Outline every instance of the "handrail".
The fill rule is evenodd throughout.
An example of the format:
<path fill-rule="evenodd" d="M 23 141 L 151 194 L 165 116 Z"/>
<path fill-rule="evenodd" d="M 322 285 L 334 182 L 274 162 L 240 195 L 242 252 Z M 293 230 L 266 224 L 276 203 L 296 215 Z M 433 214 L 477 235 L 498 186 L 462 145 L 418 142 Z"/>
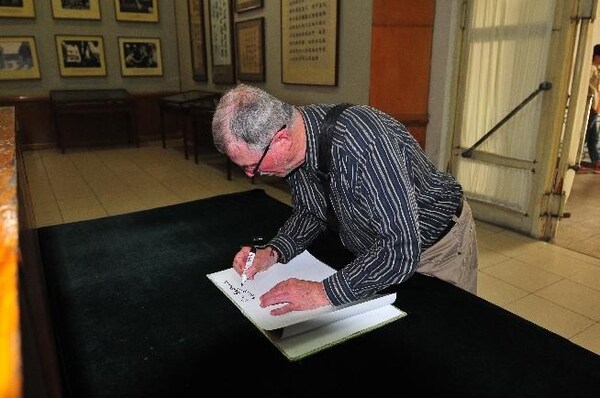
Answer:
<path fill-rule="evenodd" d="M 534 91 L 505 117 L 468 149 L 464 151 L 461 155 L 463 157 L 468 158 L 472 157 L 473 151 L 486 140 L 525 105 L 537 95 L 542 91 L 546 91 L 551 89 L 552 85 L 549 81 L 545 81 L 540 83 L 539 87 Z"/>

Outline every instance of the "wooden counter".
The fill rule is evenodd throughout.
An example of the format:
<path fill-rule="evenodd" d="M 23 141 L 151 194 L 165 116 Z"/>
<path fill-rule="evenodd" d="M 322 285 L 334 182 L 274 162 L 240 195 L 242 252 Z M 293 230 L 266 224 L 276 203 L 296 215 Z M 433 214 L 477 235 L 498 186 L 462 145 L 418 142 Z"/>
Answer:
<path fill-rule="evenodd" d="M 19 325 L 18 284 L 18 264 L 19 258 L 18 235 L 17 187 L 15 132 L 15 120 L 14 107 L 1 107 L 0 112 L 0 221 L 2 225 L 0 232 L 0 396 L 9 398 L 20 397 L 22 385 L 20 345 L 21 338 Z"/>

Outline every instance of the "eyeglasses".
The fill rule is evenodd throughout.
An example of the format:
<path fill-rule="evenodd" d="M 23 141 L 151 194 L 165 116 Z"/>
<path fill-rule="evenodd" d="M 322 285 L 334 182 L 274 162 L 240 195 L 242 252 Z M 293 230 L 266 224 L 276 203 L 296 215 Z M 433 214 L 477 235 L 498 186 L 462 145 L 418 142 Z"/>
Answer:
<path fill-rule="evenodd" d="M 252 172 L 252 176 L 256 176 L 259 171 L 260 166 L 267 154 L 269 150 L 273 140 L 274 136 L 273 137 L 265 149 L 256 165 L 253 170 Z M 276 134 L 285 129 L 287 125 L 283 125 L 275 134 Z"/>

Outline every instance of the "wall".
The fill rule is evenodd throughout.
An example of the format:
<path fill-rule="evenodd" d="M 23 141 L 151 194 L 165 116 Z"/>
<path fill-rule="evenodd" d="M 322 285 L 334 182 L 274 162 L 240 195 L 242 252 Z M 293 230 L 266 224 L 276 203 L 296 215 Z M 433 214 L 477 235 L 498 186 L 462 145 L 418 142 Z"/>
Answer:
<path fill-rule="evenodd" d="M 173 91 L 179 90 L 179 62 L 177 42 L 173 34 L 175 22 L 174 2 L 170 0 L 159 0 L 159 23 L 116 22 L 113 0 L 100 0 L 101 20 L 53 19 L 50 0 L 34 0 L 36 18 L 1 18 L 0 36 L 34 36 L 40 64 L 41 80 L 0 81 L 1 97 L 24 96 L 47 96 L 50 89 L 125 88 L 134 94 L 148 92 Z M 55 40 L 55 34 L 103 36 L 107 70 L 106 77 L 60 77 Z M 118 36 L 160 38 L 163 64 L 163 77 L 121 77 L 117 40 Z"/>
<path fill-rule="evenodd" d="M 192 79 L 187 1 L 159 0 L 159 23 L 116 22 L 113 0 L 100 0 L 102 20 L 98 21 L 70 20 L 57 20 L 52 17 L 50 0 L 35 0 L 36 19 L 2 18 L 0 28 L 0 35 L 22 35 L 35 37 L 42 76 L 40 80 L 0 81 L 0 97 L 47 96 L 50 89 L 109 88 L 125 88 L 134 94 L 153 94 L 193 89 L 224 90 L 231 86 L 212 84 L 209 21 L 209 0 L 204 0 L 204 21 L 208 78 L 208 82 L 197 82 Z M 338 73 L 338 85 L 334 87 L 283 84 L 281 80 L 280 1 L 264 0 L 262 8 L 234 15 L 234 22 L 265 16 L 266 81 L 254 84 L 291 103 L 302 104 L 314 102 L 349 102 L 367 104 L 369 100 L 372 2 L 365 0 L 339 0 Z M 447 22 L 453 9 L 461 0 L 436 1 L 436 11 L 433 42 L 432 77 L 430 96 L 430 122 L 427 128 L 426 149 L 429 156 L 441 166 L 444 162 L 446 142 L 442 137 L 447 133 L 447 117 L 444 113 L 450 100 L 447 84 L 449 77 L 451 53 L 451 23 Z M 62 78 L 59 74 L 54 34 L 103 35 L 107 62 L 107 76 L 92 78 Z M 159 37 L 161 41 L 163 68 L 163 77 L 121 77 L 117 41 L 118 36 L 141 37 Z M 28 135 L 41 133 L 43 142 L 54 139 L 52 133 L 36 126 L 36 132 L 26 131 Z M 48 120 L 48 109 L 43 105 L 32 105 L 41 109 L 42 120 Z M 27 137 L 25 143 L 30 144 L 36 139 Z"/>
<path fill-rule="evenodd" d="M 32 19 L 18 18 L 3 18 L 0 27 L 0 36 L 35 36 L 42 76 L 40 80 L 10 81 L 0 81 L 1 96 L 46 96 L 49 89 L 114 88 L 126 88 L 133 94 L 140 93 L 197 89 L 223 90 L 230 86 L 212 84 L 210 47 L 207 47 L 208 82 L 197 82 L 192 79 L 187 7 L 187 1 L 159 0 L 159 23 L 116 22 L 113 0 L 101 0 L 101 21 L 71 20 L 53 19 L 50 0 L 35 0 L 36 17 Z M 265 17 L 266 81 L 257 85 L 290 102 L 297 103 L 345 101 L 359 103 L 368 103 L 371 2 L 363 0 L 340 0 L 338 63 L 338 87 L 325 87 L 301 85 L 285 85 L 281 84 L 280 1 L 266 0 L 262 8 L 234 15 L 234 21 Z M 106 55 L 107 77 L 60 77 L 54 38 L 55 34 L 103 35 Z M 121 77 L 117 41 L 118 36 L 137 37 L 161 37 L 163 68 L 163 77 Z M 204 0 L 205 42 L 210 43 L 208 0 Z"/>
<path fill-rule="evenodd" d="M 369 73 L 372 5 L 370 0 L 339 0 L 338 71 L 338 87 L 282 84 L 281 79 L 281 39 L 280 28 L 281 8 L 280 1 L 264 0 L 262 8 L 238 14 L 234 13 L 234 22 L 261 17 L 265 17 L 266 81 L 252 84 L 262 88 L 287 101 L 296 104 L 338 102 L 368 103 L 369 83 Z M 177 2 L 176 11 L 180 53 L 181 81 L 183 90 L 195 89 L 223 90 L 231 86 L 212 84 L 210 45 L 207 49 L 208 83 L 197 82 L 192 79 L 191 66 L 191 54 L 189 40 L 187 6 L 182 2 Z M 205 40 L 210 44 L 209 21 L 209 1 L 204 0 Z"/>

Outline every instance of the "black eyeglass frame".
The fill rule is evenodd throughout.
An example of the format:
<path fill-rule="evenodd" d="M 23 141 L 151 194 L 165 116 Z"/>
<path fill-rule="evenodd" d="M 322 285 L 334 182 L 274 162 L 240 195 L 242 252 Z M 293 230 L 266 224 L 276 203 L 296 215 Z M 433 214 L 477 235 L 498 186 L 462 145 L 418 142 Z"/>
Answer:
<path fill-rule="evenodd" d="M 274 135 L 269 142 L 269 143 L 263 152 L 259 160 L 254 168 L 252 172 L 252 176 L 256 176 L 259 171 L 260 166 L 267 154 L 273 141 Z M 276 134 L 283 130 L 287 127 L 287 125 L 283 125 L 275 134 Z"/>

